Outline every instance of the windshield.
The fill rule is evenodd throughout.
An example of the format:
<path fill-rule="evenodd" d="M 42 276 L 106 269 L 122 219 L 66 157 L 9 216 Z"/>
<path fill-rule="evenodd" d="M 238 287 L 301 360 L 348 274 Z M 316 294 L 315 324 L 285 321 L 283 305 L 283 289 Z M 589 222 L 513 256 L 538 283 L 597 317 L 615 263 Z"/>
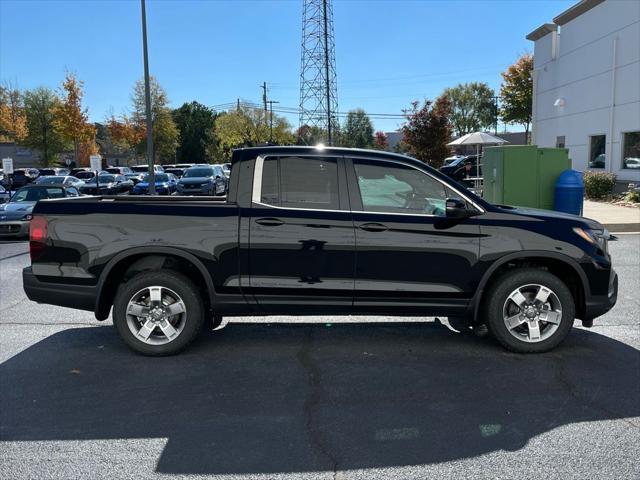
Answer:
<path fill-rule="evenodd" d="M 51 198 L 65 198 L 64 190 L 61 188 L 52 187 L 50 188 L 24 188 L 15 193 L 11 200 L 12 203 L 27 202 L 36 202 L 39 200 Z"/>
<path fill-rule="evenodd" d="M 108 168 L 104 171 L 115 174 L 120 174 L 120 169 L 118 168 Z"/>
<path fill-rule="evenodd" d="M 110 174 L 103 174 L 101 173 L 98 178 L 100 183 L 111 183 L 115 182 L 115 176 Z"/>
<path fill-rule="evenodd" d="M 191 177 L 208 177 L 213 176 L 213 169 L 209 167 L 205 167 L 201 168 L 191 168 L 186 170 L 184 174 L 184 178 Z"/>
<path fill-rule="evenodd" d="M 38 184 L 63 184 L 65 179 L 65 177 L 59 176 L 47 176 L 43 177 L 40 177 L 37 181 Z"/>
<path fill-rule="evenodd" d="M 132 169 L 131 170 L 135 172 L 144 173 L 148 172 L 148 167 L 146 166 L 134 166 L 130 168 Z"/>
<path fill-rule="evenodd" d="M 166 174 L 156 174 L 155 177 L 155 182 L 168 182 L 169 180 L 168 175 Z M 145 175 L 143 178 L 142 182 L 149 182 L 150 178 L 149 179 L 150 175 Z"/>
<path fill-rule="evenodd" d="M 82 179 L 84 180 L 93 178 L 96 175 L 92 172 L 85 171 L 83 172 L 79 172 L 75 174 L 76 178 Z"/>

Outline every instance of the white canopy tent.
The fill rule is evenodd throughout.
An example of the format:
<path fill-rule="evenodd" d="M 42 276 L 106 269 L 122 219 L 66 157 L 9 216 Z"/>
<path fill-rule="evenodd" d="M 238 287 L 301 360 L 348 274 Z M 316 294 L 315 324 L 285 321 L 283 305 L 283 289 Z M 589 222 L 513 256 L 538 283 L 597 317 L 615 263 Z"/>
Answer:
<path fill-rule="evenodd" d="M 472 132 L 461 137 L 447 144 L 448 146 L 469 145 L 476 145 L 476 158 L 475 162 L 476 166 L 476 171 L 474 179 L 473 177 L 474 185 L 474 189 L 478 194 L 481 189 L 482 180 L 480 172 L 480 147 L 487 145 L 498 145 L 510 143 L 503 139 L 484 132 Z"/>

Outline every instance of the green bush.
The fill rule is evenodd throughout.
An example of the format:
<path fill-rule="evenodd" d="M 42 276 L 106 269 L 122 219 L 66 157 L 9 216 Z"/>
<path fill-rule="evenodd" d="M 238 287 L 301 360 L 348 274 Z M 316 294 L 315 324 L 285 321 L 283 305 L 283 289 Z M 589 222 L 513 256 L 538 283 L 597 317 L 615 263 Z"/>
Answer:
<path fill-rule="evenodd" d="M 636 190 L 634 190 L 626 193 L 625 198 L 626 201 L 634 203 L 640 203 L 640 191 Z"/>
<path fill-rule="evenodd" d="M 583 176 L 585 188 L 585 197 L 591 199 L 601 199 L 611 195 L 616 182 L 616 175 L 611 173 L 601 172 L 586 171 Z"/>

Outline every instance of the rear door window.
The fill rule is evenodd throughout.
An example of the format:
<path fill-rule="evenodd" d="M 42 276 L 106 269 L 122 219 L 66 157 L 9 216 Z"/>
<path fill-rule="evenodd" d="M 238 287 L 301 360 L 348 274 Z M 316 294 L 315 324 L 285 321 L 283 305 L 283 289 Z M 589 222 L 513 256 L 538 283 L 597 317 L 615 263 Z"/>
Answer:
<path fill-rule="evenodd" d="M 338 172 L 337 159 L 322 157 L 308 157 L 290 156 L 277 158 L 268 158 L 263 161 L 262 185 L 260 201 L 266 204 L 294 208 L 339 210 Z"/>

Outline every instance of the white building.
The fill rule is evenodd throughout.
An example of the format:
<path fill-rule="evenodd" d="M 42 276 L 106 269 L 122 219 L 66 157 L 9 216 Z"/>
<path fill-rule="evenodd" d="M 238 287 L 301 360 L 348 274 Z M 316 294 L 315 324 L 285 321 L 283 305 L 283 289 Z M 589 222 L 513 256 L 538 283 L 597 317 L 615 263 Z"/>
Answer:
<path fill-rule="evenodd" d="M 532 143 L 545 147 L 567 147 L 574 166 L 577 170 L 589 169 L 616 173 L 619 181 L 640 181 L 640 0 L 582 0 L 553 19 L 553 23 L 544 24 L 528 35 L 527 39 L 535 42 L 534 50 Z"/>

